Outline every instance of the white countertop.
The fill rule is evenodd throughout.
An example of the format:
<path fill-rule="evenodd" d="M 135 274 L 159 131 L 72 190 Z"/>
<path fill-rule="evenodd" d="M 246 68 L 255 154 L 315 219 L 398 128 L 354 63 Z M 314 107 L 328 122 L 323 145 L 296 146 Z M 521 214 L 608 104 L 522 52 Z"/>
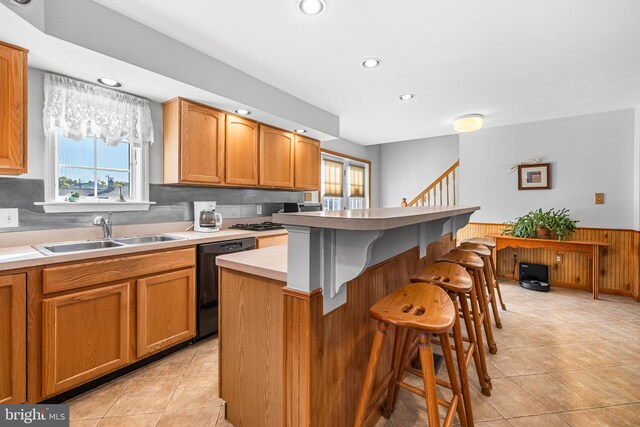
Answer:
<path fill-rule="evenodd" d="M 252 232 L 240 230 L 227 229 L 212 233 L 203 233 L 190 231 L 186 232 L 166 232 L 161 234 L 185 238 L 180 240 L 139 245 L 135 245 L 76 253 L 63 253 L 46 256 L 29 246 L 19 246 L 0 248 L 0 271 L 4 271 L 66 262 L 100 258 L 105 257 L 181 247 L 252 237 L 263 237 L 284 234 L 286 230 L 278 230 L 259 232 Z M 49 242 L 53 243 L 64 243 L 62 242 Z"/>
<path fill-rule="evenodd" d="M 385 230 L 432 221 L 440 219 L 473 212 L 481 208 L 478 206 L 420 206 L 416 207 L 396 208 L 384 208 L 349 210 L 311 212 L 289 213 L 278 213 L 273 215 L 273 221 L 281 224 L 288 225 L 345 230 Z"/>
<path fill-rule="evenodd" d="M 287 245 L 279 245 L 250 251 L 246 251 L 229 254 L 216 257 L 216 264 L 220 267 L 227 268 L 238 271 L 283 282 L 287 282 Z"/>

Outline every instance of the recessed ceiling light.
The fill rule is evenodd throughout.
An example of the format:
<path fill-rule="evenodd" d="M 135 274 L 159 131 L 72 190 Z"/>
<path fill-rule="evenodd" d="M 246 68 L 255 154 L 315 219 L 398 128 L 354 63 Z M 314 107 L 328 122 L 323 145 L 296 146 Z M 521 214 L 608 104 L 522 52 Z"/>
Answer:
<path fill-rule="evenodd" d="M 363 68 L 368 69 L 375 68 L 381 65 L 381 60 L 377 58 L 366 58 L 361 64 Z"/>
<path fill-rule="evenodd" d="M 247 116 L 245 115 L 249 115 L 252 113 L 248 110 L 244 109 L 236 109 L 235 112 L 237 114 Z"/>
<path fill-rule="evenodd" d="M 23 6 L 26 5 L 30 4 L 32 0 L 11 0 L 14 4 Z"/>
<path fill-rule="evenodd" d="M 402 101 L 407 101 L 413 99 L 415 96 L 415 94 L 411 93 L 407 93 L 399 96 L 399 99 Z"/>
<path fill-rule="evenodd" d="M 323 13 L 326 8 L 326 4 L 325 0 L 300 0 L 298 6 L 302 13 L 312 16 L 317 16 Z"/>
<path fill-rule="evenodd" d="M 305 133 L 308 132 L 304 129 L 295 129 L 293 130 L 297 133 Z"/>
<path fill-rule="evenodd" d="M 97 82 L 105 86 L 117 88 L 117 87 L 121 87 L 124 85 L 123 84 L 113 79 L 109 78 L 99 78 L 98 77 Z"/>
<path fill-rule="evenodd" d="M 454 130 L 458 132 L 471 132 L 476 131 L 482 128 L 484 119 L 483 115 L 479 114 L 470 114 L 457 117 L 454 121 Z"/>

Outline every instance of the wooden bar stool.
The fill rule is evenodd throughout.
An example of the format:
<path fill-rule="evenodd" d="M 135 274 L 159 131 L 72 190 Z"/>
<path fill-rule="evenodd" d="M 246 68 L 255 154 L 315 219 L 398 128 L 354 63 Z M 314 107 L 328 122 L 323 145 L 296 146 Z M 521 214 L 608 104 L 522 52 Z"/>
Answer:
<path fill-rule="evenodd" d="M 487 247 L 492 253 L 492 262 L 490 265 L 494 279 L 494 286 L 497 291 L 502 310 L 506 311 L 506 305 L 504 304 L 498 279 L 496 264 L 497 266 L 497 251 L 495 251 L 496 243 L 492 238 L 484 237 L 475 237 L 461 242 L 462 243 L 470 243 L 481 244 Z"/>
<path fill-rule="evenodd" d="M 485 394 L 490 395 L 490 387 L 486 384 L 475 344 L 471 344 L 471 340 L 466 339 L 470 344 L 466 349 L 460 323 L 461 317 L 465 320 L 465 324 L 472 325 L 467 300 L 467 294 L 471 291 L 473 284 L 471 277 L 464 268 L 459 265 L 451 263 L 437 263 L 424 268 L 410 278 L 412 283 L 426 283 L 439 286 L 448 293 L 456 310 L 462 313 L 456 319 L 453 328 L 454 349 L 456 353 L 458 365 L 458 370 L 468 426 L 472 427 L 474 424 L 467 372 L 472 359 L 476 361 L 478 380 Z M 466 327 L 473 333 L 473 326 Z M 463 304 L 464 309 L 460 308 Z"/>
<path fill-rule="evenodd" d="M 491 256 L 491 250 L 483 244 L 463 243 L 455 249 L 474 252 L 481 258 L 484 264 L 482 277 L 486 286 L 486 290 L 483 296 L 488 307 L 489 303 L 492 309 L 495 323 L 498 328 L 502 328 L 501 320 L 499 316 L 495 291 L 495 280 L 491 270 L 492 261 Z"/>
<path fill-rule="evenodd" d="M 448 408 L 443 426 L 452 426 L 456 412 L 462 427 L 467 426 L 461 392 L 457 380 L 449 335 L 457 317 L 456 310 L 447 293 L 437 286 L 421 284 L 410 284 L 392 293 L 369 309 L 370 317 L 378 321 L 363 386 L 357 408 L 354 426 L 361 427 L 376 410 L 376 406 L 387 390 L 387 398 L 383 415 L 390 416 L 398 387 L 403 387 L 409 391 L 425 398 L 429 427 L 440 426 L 438 404 Z M 408 369 L 400 353 L 403 348 L 403 335 L 409 339 L 411 334 L 405 332 L 415 333 L 422 367 L 420 374 L 423 380 L 424 390 L 403 382 L 404 374 Z M 432 334 L 440 338 L 453 396 L 449 402 L 437 397 L 436 379 L 432 349 L 430 343 Z M 386 334 L 389 325 L 396 326 L 391 367 L 378 385 L 374 384 Z"/>
<path fill-rule="evenodd" d="M 473 318 L 476 331 L 479 352 L 482 360 L 485 360 L 484 353 L 484 347 L 481 345 L 482 341 L 482 329 L 484 329 L 487 342 L 490 351 L 493 355 L 497 353 L 497 346 L 494 339 L 490 321 L 486 304 L 483 298 L 484 292 L 484 286 L 482 278 L 482 273 L 484 266 L 482 259 L 473 252 L 454 249 L 436 260 L 439 262 L 452 262 L 460 265 L 466 269 L 473 279 L 474 285 L 474 291 L 471 299 L 472 309 L 476 311 L 478 317 Z M 486 374 L 486 362 L 483 369 Z"/>

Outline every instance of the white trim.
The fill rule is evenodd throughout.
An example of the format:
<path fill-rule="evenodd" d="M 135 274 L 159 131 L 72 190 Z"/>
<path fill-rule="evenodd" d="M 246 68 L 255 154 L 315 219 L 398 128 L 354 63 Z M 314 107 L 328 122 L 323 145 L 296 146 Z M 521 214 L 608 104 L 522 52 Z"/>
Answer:
<path fill-rule="evenodd" d="M 151 205 L 155 205 L 155 202 L 126 202 L 102 201 L 92 202 L 35 202 L 34 205 L 39 206 L 43 206 L 45 213 L 59 213 L 82 212 L 96 212 L 105 211 L 114 212 L 137 211 L 147 211 Z"/>

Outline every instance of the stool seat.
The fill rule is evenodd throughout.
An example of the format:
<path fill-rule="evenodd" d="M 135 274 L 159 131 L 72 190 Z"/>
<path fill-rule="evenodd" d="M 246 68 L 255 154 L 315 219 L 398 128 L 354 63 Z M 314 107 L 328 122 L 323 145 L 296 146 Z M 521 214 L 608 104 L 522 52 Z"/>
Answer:
<path fill-rule="evenodd" d="M 480 244 L 472 243 L 463 243 L 455 249 L 469 251 L 473 252 L 482 257 L 490 257 L 492 253 L 490 249 L 484 245 Z"/>
<path fill-rule="evenodd" d="M 371 317 L 379 321 L 411 329 L 428 331 L 434 333 L 446 332 L 452 328 L 458 314 L 447 293 L 438 286 L 421 284 L 410 284 L 390 294 L 371 307 L 369 311 Z"/>
<path fill-rule="evenodd" d="M 440 257 L 437 261 L 442 262 L 455 263 L 460 265 L 465 268 L 478 269 L 483 269 L 484 263 L 478 255 L 471 251 L 467 251 L 455 249 Z"/>
<path fill-rule="evenodd" d="M 476 237 L 468 239 L 467 239 L 461 242 L 462 243 L 470 243 L 481 244 L 491 249 L 495 248 L 496 244 L 495 242 L 492 238 L 482 237 Z"/>
<path fill-rule="evenodd" d="M 465 268 L 457 264 L 448 263 L 443 263 L 433 264 L 419 271 L 411 277 L 411 283 L 422 282 L 431 283 L 437 285 L 450 292 L 462 293 L 466 293 L 470 291 L 473 283 L 471 277 L 465 269 Z"/>

